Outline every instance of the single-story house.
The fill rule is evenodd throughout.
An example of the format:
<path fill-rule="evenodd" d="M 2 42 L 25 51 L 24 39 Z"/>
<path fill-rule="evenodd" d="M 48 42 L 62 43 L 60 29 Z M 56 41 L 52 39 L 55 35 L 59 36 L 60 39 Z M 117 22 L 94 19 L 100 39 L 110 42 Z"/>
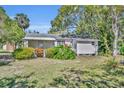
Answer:
<path fill-rule="evenodd" d="M 44 49 L 60 45 L 66 45 L 64 44 L 71 46 L 74 51 L 75 51 L 77 55 L 84 54 L 93 54 L 97 55 L 98 47 L 98 40 L 94 39 L 90 39 L 74 38 L 64 38 L 60 36 L 56 35 L 47 34 L 35 33 L 27 33 L 24 39 L 23 38 L 24 42 L 24 47 L 28 47 L 39 48 L 44 48 Z"/>
<path fill-rule="evenodd" d="M 44 49 L 60 45 L 66 45 L 64 44 L 68 45 L 72 47 L 72 51 L 73 50 L 75 51 L 77 55 L 84 54 L 93 54 L 97 55 L 98 47 L 98 40 L 94 39 L 90 39 L 76 38 L 64 38 L 60 36 L 56 35 L 50 34 L 37 33 L 31 32 L 32 33 L 27 33 L 25 37 L 23 38 L 24 46 L 25 47 L 41 48 L 45 48 Z M 2 49 L 9 51 L 13 51 L 15 49 L 15 45 L 14 44 L 10 44 L 8 43 L 2 47 L 4 48 Z"/>

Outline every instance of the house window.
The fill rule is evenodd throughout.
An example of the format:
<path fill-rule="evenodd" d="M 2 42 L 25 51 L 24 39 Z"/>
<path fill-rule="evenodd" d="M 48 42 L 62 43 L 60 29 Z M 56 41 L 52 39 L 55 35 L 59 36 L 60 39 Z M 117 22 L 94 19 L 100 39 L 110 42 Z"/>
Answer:
<path fill-rule="evenodd" d="M 58 41 L 58 44 L 56 45 L 64 45 L 66 43 L 62 41 Z"/>

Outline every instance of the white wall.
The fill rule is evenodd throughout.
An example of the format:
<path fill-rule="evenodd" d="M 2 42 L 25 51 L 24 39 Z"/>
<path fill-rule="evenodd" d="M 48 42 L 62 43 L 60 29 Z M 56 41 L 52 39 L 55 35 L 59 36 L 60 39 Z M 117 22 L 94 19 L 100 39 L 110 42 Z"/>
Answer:
<path fill-rule="evenodd" d="M 76 51 L 77 55 L 82 54 L 96 54 L 97 55 L 98 46 L 98 42 L 94 41 L 94 42 L 93 41 L 91 42 L 87 41 L 89 42 L 86 41 L 84 42 L 77 42 L 76 45 Z M 93 42 L 94 44 L 92 44 Z"/>
<path fill-rule="evenodd" d="M 28 47 L 28 40 L 24 40 L 24 47 Z"/>
<path fill-rule="evenodd" d="M 95 54 L 96 52 L 95 46 L 91 44 L 89 44 L 77 43 L 77 54 Z"/>

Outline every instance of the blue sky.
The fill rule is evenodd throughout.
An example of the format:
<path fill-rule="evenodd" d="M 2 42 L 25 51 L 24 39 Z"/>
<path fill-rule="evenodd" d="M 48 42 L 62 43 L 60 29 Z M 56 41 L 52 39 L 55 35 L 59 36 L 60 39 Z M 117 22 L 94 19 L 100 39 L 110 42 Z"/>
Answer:
<path fill-rule="evenodd" d="M 5 6 L 6 5 L 2 6 L 5 9 L 7 14 L 12 18 L 18 13 L 23 13 L 27 15 L 28 15 L 28 16 L 30 20 L 30 27 L 28 29 L 32 30 L 36 30 L 42 33 L 47 33 L 51 25 L 50 26 L 50 21 L 54 19 L 58 13 L 58 9 L 62 6 L 54 5 L 38 5 L 40 6 L 36 5 L 26 5 L 28 6 L 20 5 L 7 5 Z"/>

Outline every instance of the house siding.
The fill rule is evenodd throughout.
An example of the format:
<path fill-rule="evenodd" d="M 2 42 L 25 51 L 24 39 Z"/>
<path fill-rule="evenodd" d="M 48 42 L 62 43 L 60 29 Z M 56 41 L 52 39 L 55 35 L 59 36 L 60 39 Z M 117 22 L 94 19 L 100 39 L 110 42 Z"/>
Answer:
<path fill-rule="evenodd" d="M 15 49 L 15 44 L 10 43 L 12 44 L 8 43 L 3 46 L 3 50 L 13 52 Z"/>

